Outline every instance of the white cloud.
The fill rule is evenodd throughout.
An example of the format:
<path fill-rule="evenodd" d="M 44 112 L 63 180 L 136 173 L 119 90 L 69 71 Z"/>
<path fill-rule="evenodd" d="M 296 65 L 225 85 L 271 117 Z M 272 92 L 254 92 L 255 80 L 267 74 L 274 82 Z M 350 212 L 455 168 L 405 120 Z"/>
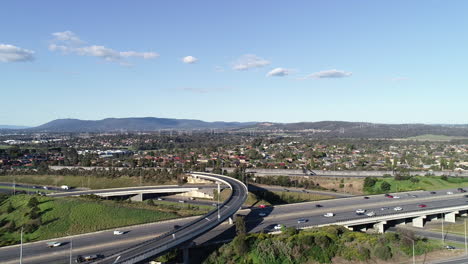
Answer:
<path fill-rule="evenodd" d="M 182 88 L 178 88 L 178 90 L 189 92 L 202 94 L 210 92 L 206 89 L 198 88 L 184 87 Z"/>
<path fill-rule="evenodd" d="M 0 44 L 0 62 L 23 62 L 30 61 L 34 60 L 34 51 L 29 50 L 17 47 L 12 45 L 6 44 Z"/>
<path fill-rule="evenodd" d="M 339 70 L 333 69 L 332 70 L 318 71 L 320 72 L 313 73 L 304 77 L 304 78 L 301 79 L 308 79 L 312 78 L 316 79 L 331 78 L 341 78 L 348 77 L 352 75 L 352 72 L 347 72 Z"/>
<path fill-rule="evenodd" d="M 241 56 L 235 63 L 234 61 L 233 69 L 236 70 L 247 70 L 253 68 L 263 67 L 270 64 L 270 61 L 264 59 L 253 54 L 248 54 Z"/>
<path fill-rule="evenodd" d="M 85 46 L 81 40 L 77 35 L 70 31 L 65 31 L 63 32 L 58 32 L 51 34 L 54 36 L 53 43 L 49 45 L 49 50 L 54 51 L 58 51 L 62 52 L 66 54 L 74 54 L 82 56 L 88 56 L 97 57 L 102 59 L 106 61 L 114 62 L 118 62 L 122 65 L 131 65 L 124 59 L 128 58 L 132 58 L 153 59 L 159 57 L 159 54 L 154 52 L 147 52 L 125 51 L 119 51 L 99 45 L 89 45 Z"/>
<path fill-rule="evenodd" d="M 60 41 L 73 43 L 75 44 L 79 44 L 84 43 L 76 34 L 70 31 L 63 31 L 65 32 L 60 32 L 52 33 L 56 40 Z"/>
<path fill-rule="evenodd" d="M 183 58 L 182 57 L 182 61 L 187 64 L 192 64 L 197 62 L 198 60 L 198 59 L 192 56 L 187 56 Z"/>
<path fill-rule="evenodd" d="M 280 77 L 288 75 L 291 73 L 291 70 L 283 68 L 275 68 L 266 74 L 266 76 L 270 77 L 275 76 Z"/>

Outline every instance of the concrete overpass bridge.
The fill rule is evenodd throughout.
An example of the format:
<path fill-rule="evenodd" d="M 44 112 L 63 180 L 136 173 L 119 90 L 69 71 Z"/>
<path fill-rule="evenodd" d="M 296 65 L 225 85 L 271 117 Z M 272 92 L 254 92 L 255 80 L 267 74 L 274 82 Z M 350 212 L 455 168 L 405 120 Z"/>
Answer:
<path fill-rule="evenodd" d="M 158 195 L 167 194 L 188 193 L 192 194 L 189 196 L 208 198 L 199 190 L 206 189 L 211 189 L 216 188 L 216 185 L 187 185 L 183 186 L 173 185 L 153 186 L 131 187 L 120 188 L 106 189 L 90 190 L 82 191 L 74 191 L 55 193 L 47 194 L 47 196 L 54 197 L 66 197 L 70 196 L 91 195 L 96 195 L 102 197 L 108 198 L 119 197 L 129 198 L 133 201 L 143 201 L 144 199 L 153 197 Z"/>

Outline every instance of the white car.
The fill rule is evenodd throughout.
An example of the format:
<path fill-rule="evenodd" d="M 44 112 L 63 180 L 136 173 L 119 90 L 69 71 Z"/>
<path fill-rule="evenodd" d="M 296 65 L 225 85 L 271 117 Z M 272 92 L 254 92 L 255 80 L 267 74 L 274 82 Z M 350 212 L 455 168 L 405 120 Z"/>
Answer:
<path fill-rule="evenodd" d="M 117 235 L 122 235 L 125 233 L 122 231 L 116 230 L 112 232 L 114 233 L 112 234 Z"/>
<path fill-rule="evenodd" d="M 184 200 L 180 200 L 177 202 L 181 203 L 185 203 L 185 201 Z"/>
<path fill-rule="evenodd" d="M 50 242 L 46 243 L 46 244 L 49 248 L 58 247 L 62 245 L 62 243 L 60 242 Z"/>
<path fill-rule="evenodd" d="M 356 212 L 356 214 L 360 214 L 358 215 L 363 214 L 367 211 L 364 209 L 357 209 Z"/>
<path fill-rule="evenodd" d="M 334 215 L 334 213 L 328 213 L 324 214 L 324 217 L 333 217 Z"/>
<path fill-rule="evenodd" d="M 393 196 L 393 199 L 399 199 L 401 197 L 397 196 Z"/>
<path fill-rule="evenodd" d="M 266 216 L 266 213 L 262 212 L 261 211 L 258 215 L 262 217 Z"/>
<path fill-rule="evenodd" d="M 375 213 L 375 212 L 372 211 L 366 214 L 366 215 L 370 217 L 377 215 Z"/>
<path fill-rule="evenodd" d="M 402 209 L 402 207 L 396 207 L 395 206 L 394 211 L 401 211 Z"/>
<path fill-rule="evenodd" d="M 157 198 L 158 201 L 161 201 L 165 199 L 158 197 L 160 198 Z"/>
<path fill-rule="evenodd" d="M 274 226 L 274 230 L 281 230 L 282 226 L 281 224 L 278 224 Z"/>
<path fill-rule="evenodd" d="M 450 191 L 447 192 L 448 195 L 452 195 L 454 193 Z"/>
<path fill-rule="evenodd" d="M 380 210 L 382 211 L 390 209 L 387 207 L 382 207 Z"/>

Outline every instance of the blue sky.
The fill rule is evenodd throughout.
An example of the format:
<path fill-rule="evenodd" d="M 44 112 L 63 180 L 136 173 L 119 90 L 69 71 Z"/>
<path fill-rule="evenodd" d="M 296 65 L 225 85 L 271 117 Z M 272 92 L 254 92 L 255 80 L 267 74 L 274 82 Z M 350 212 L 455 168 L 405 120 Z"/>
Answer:
<path fill-rule="evenodd" d="M 73 1 L 15 1 L 3 1 L 0 11 L 0 85 L 1 102 L 0 124 L 21 125 L 37 125 L 59 118 L 100 119 L 108 117 L 141 117 L 146 116 L 199 119 L 209 121 L 267 121 L 284 122 L 337 120 L 388 123 L 468 123 L 468 33 L 467 1 L 332 1 Z"/>

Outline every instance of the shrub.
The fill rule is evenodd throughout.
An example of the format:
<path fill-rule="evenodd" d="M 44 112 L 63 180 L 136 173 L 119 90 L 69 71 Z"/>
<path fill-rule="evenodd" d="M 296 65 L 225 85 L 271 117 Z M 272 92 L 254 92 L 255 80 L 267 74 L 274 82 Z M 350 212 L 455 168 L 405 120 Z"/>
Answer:
<path fill-rule="evenodd" d="M 364 188 L 372 188 L 377 183 L 377 179 L 374 177 L 366 177 L 364 181 Z"/>
<path fill-rule="evenodd" d="M 39 202 L 36 197 L 31 197 L 33 198 L 30 198 L 27 204 L 27 206 L 31 208 L 35 207 L 39 205 Z"/>
<path fill-rule="evenodd" d="M 8 205 L 7 209 L 7 213 L 12 213 L 15 209 L 12 204 L 11 201 Z"/>
<path fill-rule="evenodd" d="M 391 188 L 391 184 L 385 181 L 385 183 L 384 181 L 381 185 L 381 190 L 385 192 L 389 191 Z"/>
<path fill-rule="evenodd" d="M 377 258 L 384 260 L 388 260 L 392 258 L 392 254 L 391 249 L 389 246 L 385 245 L 381 245 L 376 248 L 374 253 Z"/>

